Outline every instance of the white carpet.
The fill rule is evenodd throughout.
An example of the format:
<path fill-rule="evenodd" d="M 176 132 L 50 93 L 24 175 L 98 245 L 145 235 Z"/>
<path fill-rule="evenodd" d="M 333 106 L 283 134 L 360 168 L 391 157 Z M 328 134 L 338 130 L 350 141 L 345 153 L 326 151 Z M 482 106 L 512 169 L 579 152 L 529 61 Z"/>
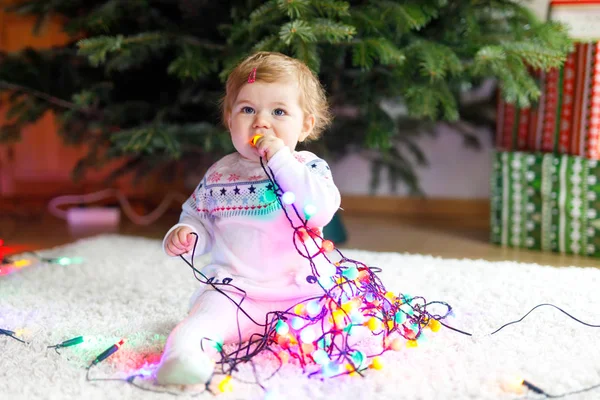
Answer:
<path fill-rule="evenodd" d="M 385 367 L 382 371 L 369 370 L 366 377 L 343 377 L 321 382 L 303 376 L 300 367 L 288 364 L 272 379 L 263 383 L 282 399 L 511 399 L 520 396 L 502 391 L 501 380 L 508 375 L 521 375 L 553 395 L 600 384 L 600 329 L 582 326 L 552 308 L 538 309 L 521 323 L 507 327 L 495 335 L 487 335 L 505 323 L 519 318 L 538 303 L 551 302 L 589 323 L 600 324 L 600 270 L 591 268 L 555 268 L 510 262 L 494 263 L 482 261 L 448 260 L 424 256 L 346 250 L 346 256 L 383 268 L 382 279 L 389 290 L 448 302 L 454 307 L 455 316 L 445 321 L 449 324 L 477 335 L 471 338 L 443 328 L 415 348 L 384 354 Z M 141 368 L 146 361 L 151 367 L 158 359 L 167 334 L 186 313 L 189 297 L 197 284 L 188 266 L 179 259 L 169 259 L 161 253 L 160 241 L 114 235 L 106 235 L 79 241 L 70 245 L 41 252 L 45 256 L 84 257 L 84 264 L 66 266 L 43 264 L 27 267 L 13 274 L 0 277 L 0 327 L 19 332 L 29 344 L 25 345 L 0 335 L 0 398 L 88 399 L 173 398 L 170 394 L 145 392 L 126 383 L 110 381 L 86 382 L 84 369 L 94 357 L 122 337 L 128 340 L 121 350 L 91 370 L 91 378 L 125 377 Z M 234 392 L 218 395 L 219 399 L 263 399 L 265 394 L 258 386 L 234 381 Z M 61 355 L 46 347 L 80 335 L 92 336 L 96 341 L 60 350 Z M 568 399 L 599 399 L 599 388 L 586 394 L 572 395 Z M 238 378 L 252 379 L 252 371 L 246 367 L 239 370 Z M 263 374 L 273 366 L 272 360 L 263 358 L 260 370 Z M 207 399 L 214 397 L 205 392 L 196 398 Z M 538 398 L 530 392 L 521 397 Z"/>

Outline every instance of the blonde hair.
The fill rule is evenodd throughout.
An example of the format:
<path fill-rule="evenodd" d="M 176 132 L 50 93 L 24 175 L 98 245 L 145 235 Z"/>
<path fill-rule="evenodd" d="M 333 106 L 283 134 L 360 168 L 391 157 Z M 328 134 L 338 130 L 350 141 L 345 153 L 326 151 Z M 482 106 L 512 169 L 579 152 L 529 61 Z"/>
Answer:
<path fill-rule="evenodd" d="M 300 104 L 305 115 L 314 115 L 315 123 L 312 133 L 305 139 L 310 140 L 317 139 L 331 122 L 332 118 L 324 89 L 318 79 L 306 65 L 298 60 L 277 52 L 259 52 L 250 56 L 237 65 L 228 78 L 226 84 L 226 92 L 221 102 L 222 116 L 224 122 L 227 127 L 227 120 L 232 110 L 233 105 L 241 89 L 248 81 L 249 76 L 256 67 L 256 81 L 271 83 L 285 80 L 298 82 L 300 93 Z"/>

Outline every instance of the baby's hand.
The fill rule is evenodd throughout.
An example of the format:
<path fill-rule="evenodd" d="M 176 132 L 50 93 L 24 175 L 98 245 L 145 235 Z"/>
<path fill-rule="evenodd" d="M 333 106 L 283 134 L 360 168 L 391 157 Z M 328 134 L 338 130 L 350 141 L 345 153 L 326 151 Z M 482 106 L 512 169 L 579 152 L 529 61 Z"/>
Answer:
<path fill-rule="evenodd" d="M 169 235 L 166 241 L 166 253 L 170 256 L 176 256 L 187 253 L 189 251 L 193 248 L 195 239 L 193 233 L 192 235 L 193 230 L 186 226 L 182 226 L 173 230 Z"/>
<path fill-rule="evenodd" d="M 270 134 L 271 135 L 265 135 L 259 138 L 256 142 L 255 146 L 260 156 L 265 157 L 267 161 L 282 148 L 286 145 L 284 143 L 281 139 L 274 135 Z"/>

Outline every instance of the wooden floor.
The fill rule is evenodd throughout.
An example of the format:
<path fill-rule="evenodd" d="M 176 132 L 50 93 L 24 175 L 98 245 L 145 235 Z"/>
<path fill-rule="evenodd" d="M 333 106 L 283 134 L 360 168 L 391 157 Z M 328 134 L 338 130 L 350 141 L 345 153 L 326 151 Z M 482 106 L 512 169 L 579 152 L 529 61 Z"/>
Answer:
<path fill-rule="evenodd" d="M 446 258 L 458 258 L 481 259 L 493 261 L 510 260 L 556 266 L 583 266 L 600 267 L 600 259 L 564 255 L 499 247 L 489 243 L 488 221 L 429 221 L 387 217 L 343 214 L 343 221 L 348 233 L 348 241 L 339 247 L 377 251 L 435 255 Z M 0 215 L 0 237 L 5 243 L 5 250 L 8 254 L 51 247 L 68 243 L 82 237 L 90 236 L 99 232 L 72 232 L 65 221 L 41 211 L 34 217 Z M 135 225 L 123 216 L 116 232 L 128 235 L 134 235 L 152 238 L 161 238 L 171 225 L 177 221 L 178 213 L 170 212 L 161 217 L 157 222 L 149 226 Z"/>

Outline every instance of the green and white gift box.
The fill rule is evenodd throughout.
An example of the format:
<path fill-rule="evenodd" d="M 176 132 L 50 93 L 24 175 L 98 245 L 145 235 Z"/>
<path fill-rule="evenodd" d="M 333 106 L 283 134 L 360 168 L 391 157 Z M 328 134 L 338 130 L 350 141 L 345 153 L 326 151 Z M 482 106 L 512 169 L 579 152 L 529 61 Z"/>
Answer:
<path fill-rule="evenodd" d="M 494 153 L 491 188 L 491 242 L 499 245 L 592 256 L 600 256 L 600 162 L 582 157 L 549 153 L 507 152 L 498 151 Z"/>

